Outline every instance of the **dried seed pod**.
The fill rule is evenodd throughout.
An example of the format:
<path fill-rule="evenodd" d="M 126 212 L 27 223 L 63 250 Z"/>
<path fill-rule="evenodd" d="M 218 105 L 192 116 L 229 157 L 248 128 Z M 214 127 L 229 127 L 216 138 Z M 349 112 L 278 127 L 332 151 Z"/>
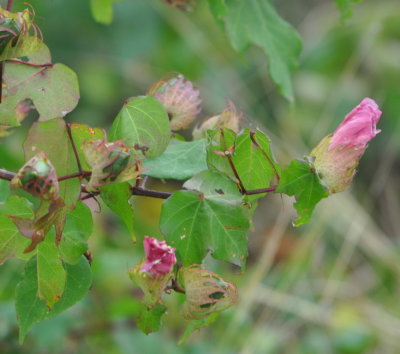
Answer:
<path fill-rule="evenodd" d="M 186 293 L 186 300 L 182 309 L 184 317 L 188 319 L 201 319 L 206 317 L 213 313 L 222 311 L 233 305 L 237 300 L 238 294 L 236 286 L 223 280 L 220 276 L 197 265 L 184 267 L 179 270 L 178 277 L 180 284 Z"/>
<path fill-rule="evenodd" d="M 59 186 L 54 166 L 51 163 L 44 152 L 40 152 L 32 158 L 19 170 L 17 174 L 11 182 L 13 186 L 24 189 L 36 197 L 45 200 L 55 200 L 58 198 Z"/>

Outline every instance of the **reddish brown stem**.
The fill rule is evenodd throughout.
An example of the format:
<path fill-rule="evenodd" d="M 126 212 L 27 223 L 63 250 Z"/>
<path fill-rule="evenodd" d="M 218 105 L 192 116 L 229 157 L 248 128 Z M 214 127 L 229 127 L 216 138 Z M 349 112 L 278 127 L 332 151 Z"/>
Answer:
<path fill-rule="evenodd" d="M 24 61 L 17 59 L 7 59 L 6 62 L 13 63 L 15 63 L 20 64 L 37 68 L 41 68 L 52 67 L 53 65 L 52 63 L 42 64 L 36 64 Z"/>
<path fill-rule="evenodd" d="M 7 11 L 11 11 L 12 10 L 13 0 L 8 0 L 7 5 L 6 11 L 7 9 Z"/>
<path fill-rule="evenodd" d="M 223 128 L 222 130 L 221 128 L 221 137 L 223 142 L 224 152 L 225 156 L 227 157 L 231 168 L 234 174 L 234 175 L 238 181 L 240 189 L 240 191 L 242 194 L 246 194 L 246 190 L 242 182 L 234 164 L 233 161 L 231 154 L 226 145 L 225 137 Z"/>
<path fill-rule="evenodd" d="M 59 183 L 61 181 L 62 181 L 73 178 L 77 178 L 77 177 L 81 178 L 83 177 L 87 177 L 91 175 L 91 172 L 81 171 L 83 172 L 79 172 L 63 176 L 58 178 Z"/>
<path fill-rule="evenodd" d="M 2 94 L 3 78 L 3 70 L 4 62 L 0 62 L 0 105 L 2 102 Z"/>
<path fill-rule="evenodd" d="M 245 192 L 245 195 L 250 195 L 266 193 L 270 192 L 274 192 L 277 188 L 279 186 L 275 185 L 270 187 L 261 189 L 249 190 Z"/>
<path fill-rule="evenodd" d="M 72 136 L 71 127 L 69 123 L 66 124 L 66 125 L 68 137 L 69 137 L 73 150 L 77 164 L 78 169 L 80 174 L 83 176 L 84 172 L 83 172 L 79 156 Z"/>

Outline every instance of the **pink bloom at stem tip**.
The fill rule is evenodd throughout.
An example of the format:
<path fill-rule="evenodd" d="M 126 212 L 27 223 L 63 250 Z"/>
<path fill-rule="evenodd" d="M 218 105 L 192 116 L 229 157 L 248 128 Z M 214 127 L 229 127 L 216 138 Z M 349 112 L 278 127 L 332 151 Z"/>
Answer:
<path fill-rule="evenodd" d="M 142 271 L 147 272 L 153 275 L 165 275 L 171 272 L 173 267 L 176 262 L 175 251 L 176 249 L 172 247 L 166 245 L 166 241 L 159 241 L 154 238 L 149 237 L 145 235 L 144 242 L 144 246 L 146 257 L 145 264 L 141 268 Z"/>
<path fill-rule="evenodd" d="M 369 98 L 364 98 L 359 105 L 352 110 L 345 118 L 333 134 L 328 150 L 332 150 L 339 146 L 341 149 L 354 147 L 359 148 L 364 148 L 368 142 L 374 138 L 380 131 L 376 129 L 376 125 L 378 122 L 382 113 L 375 101 Z"/>

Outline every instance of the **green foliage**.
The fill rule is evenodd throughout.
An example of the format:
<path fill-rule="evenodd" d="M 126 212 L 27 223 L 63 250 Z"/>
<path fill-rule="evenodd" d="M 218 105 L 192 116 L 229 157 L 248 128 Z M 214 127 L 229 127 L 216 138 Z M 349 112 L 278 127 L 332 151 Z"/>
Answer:
<path fill-rule="evenodd" d="M 170 131 L 169 122 L 166 110 L 160 102 L 155 98 L 151 96 L 143 96 L 129 99 L 125 102 L 123 107 L 115 119 L 112 126 L 109 136 L 110 141 L 119 139 L 123 140 L 126 144 L 130 145 L 145 157 L 158 157 L 167 148 L 170 138 Z"/>
<path fill-rule="evenodd" d="M 133 240 L 136 240 L 134 233 L 133 212 L 132 205 L 128 202 L 132 195 L 130 185 L 126 182 L 124 183 L 114 184 L 102 187 L 101 192 L 101 197 L 105 204 L 115 213 L 120 217 L 125 224 Z"/>
<path fill-rule="evenodd" d="M 41 151 L 45 152 L 47 156 L 55 168 L 58 177 L 67 175 L 77 171 L 77 166 L 72 147 L 69 140 L 65 120 L 58 118 L 45 122 L 38 122 L 33 124 L 28 134 L 28 136 L 24 144 L 25 159 L 27 161 L 37 153 Z M 65 181 L 60 182 L 60 196 L 67 207 L 72 208 L 77 202 L 80 192 L 80 183 L 78 179 L 70 179 Z"/>
<path fill-rule="evenodd" d="M 220 315 L 220 312 L 216 312 L 205 318 L 200 320 L 193 320 L 189 321 L 187 326 L 184 332 L 179 340 L 178 344 L 181 344 L 189 338 L 192 333 L 200 329 L 208 326 L 217 320 Z"/>
<path fill-rule="evenodd" d="M 143 173 L 151 177 L 181 180 L 185 180 L 206 169 L 207 169 L 206 160 L 206 143 L 203 139 L 189 142 L 181 141 L 176 139 L 172 139 L 163 154 L 155 158 L 144 159 L 143 168 L 147 170 Z"/>
<path fill-rule="evenodd" d="M 160 221 L 160 226 L 169 243 L 177 248 L 178 256 L 184 265 L 201 263 L 206 254 L 210 249 L 214 258 L 234 263 L 244 268 L 247 255 L 247 231 L 249 224 L 245 217 L 243 208 L 238 202 L 238 197 L 232 191 L 234 184 L 222 175 L 215 176 L 213 172 L 206 172 L 194 177 L 195 181 L 192 185 L 199 187 L 199 191 L 182 191 L 174 193 L 163 205 Z"/>
<path fill-rule="evenodd" d="M 351 17 L 353 13 L 352 10 L 353 5 L 362 1 L 363 0 L 334 0 L 337 8 L 340 11 L 342 20 L 343 20 L 347 19 Z"/>
<path fill-rule="evenodd" d="M 40 114 L 39 121 L 45 121 L 64 116 L 75 108 L 79 99 L 79 88 L 76 74 L 69 68 L 62 64 L 51 64 L 51 57 L 48 49 L 43 43 L 38 52 L 30 56 L 23 62 L 39 65 L 51 65 L 42 67 L 35 67 L 20 63 L 9 62 L 5 66 L 4 77 L 4 81 L 6 88 L 3 93 L 3 101 L 0 107 L 0 124 L 4 124 L 12 126 L 17 126 L 27 113 L 25 106 L 30 106 L 22 103 L 27 99 L 32 100 L 35 108 Z"/>
<path fill-rule="evenodd" d="M 113 10 L 112 6 L 114 2 L 117 2 L 121 0 L 90 0 L 90 3 L 92 14 L 95 20 L 100 23 L 105 24 L 109 24 L 112 22 L 113 16 Z"/>
<path fill-rule="evenodd" d="M 142 310 L 140 313 L 138 320 L 137 325 L 145 334 L 149 334 L 156 331 L 160 330 L 161 324 L 161 319 L 167 309 L 164 305 L 158 305 L 155 307 L 148 310 L 144 304 Z"/>
<path fill-rule="evenodd" d="M 226 3 L 229 9 L 226 13 L 225 20 L 227 33 L 234 49 L 241 52 L 251 44 L 261 47 L 266 54 L 269 60 L 269 69 L 272 80 L 277 84 L 281 92 L 287 99 L 292 100 L 294 99 L 292 86 L 290 77 L 290 73 L 296 68 L 301 49 L 301 41 L 298 34 L 292 26 L 280 17 L 268 0 L 227 0 Z M 222 14 L 226 11 L 222 6 Z"/>
<path fill-rule="evenodd" d="M 20 330 L 19 335 L 21 344 L 22 343 L 29 329 L 35 324 L 51 318 L 59 314 L 72 306 L 83 298 L 86 294 L 91 284 L 92 279 L 91 275 L 91 271 L 88 263 L 83 256 L 77 265 L 70 265 L 66 264 L 65 268 L 67 275 L 64 292 L 61 298 L 50 311 L 42 300 L 37 296 L 38 288 L 38 263 L 36 258 L 32 258 L 25 266 L 25 272 L 23 278 L 16 288 L 16 308 Z"/>
<path fill-rule="evenodd" d="M 81 257 L 88 249 L 87 240 L 92 233 L 93 225 L 92 217 L 90 209 L 82 202 L 78 202 L 75 209 L 67 214 L 65 225 L 59 246 L 59 250 L 62 260 L 70 264 L 76 264 L 80 261 Z"/>
<path fill-rule="evenodd" d="M 307 160 L 302 161 L 298 160 L 294 160 L 283 170 L 277 190 L 278 193 L 284 193 L 290 196 L 296 196 L 296 202 L 294 205 L 298 213 L 298 216 L 294 224 L 298 226 L 302 225 L 308 222 L 317 203 L 322 199 L 329 196 L 327 189 L 322 184 L 317 174 L 311 161 Z"/>

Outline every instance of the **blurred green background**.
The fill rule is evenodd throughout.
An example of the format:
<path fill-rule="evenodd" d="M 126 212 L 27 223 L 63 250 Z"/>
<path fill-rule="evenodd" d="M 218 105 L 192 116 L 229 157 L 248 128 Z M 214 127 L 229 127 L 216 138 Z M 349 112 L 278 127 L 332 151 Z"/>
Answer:
<path fill-rule="evenodd" d="M 382 131 L 371 144 L 362 160 L 352 188 L 319 203 L 311 223 L 295 230 L 291 225 L 294 215 L 290 201 L 277 195 L 263 198 L 255 215 L 254 232 L 249 233 L 250 255 L 245 273 L 210 259 L 206 263 L 239 286 L 240 302 L 221 316 L 210 328 L 197 332 L 182 346 L 175 344 L 186 326 L 177 313 L 181 299 L 178 295 L 167 297 L 171 310 L 165 317 L 162 331 L 145 337 L 135 326 L 138 292 L 130 283 L 126 270 L 138 263 L 143 254 L 141 241 L 135 246 L 121 222 L 103 206 L 92 205 L 95 227 L 90 243 L 93 260 L 94 283 L 86 299 L 59 317 L 35 326 L 22 346 L 18 345 L 13 293 L 23 268 L 23 262 L 10 260 L 0 267 L 0 353 L 329 353 L 400 353 L 400 260 L 399 255 L 400 219 L 400 125 L 400 0 L 366 0 L 354 7 L 354 16 L 343 23 L 331 0 L 290 0 L 274 2 L 281 15 L 296 27 L 302 36 L 303 48 L 299 69 L 293 74 L 296 102 L 291 105 L 279 95 L 268 75 L 268 62 L 263 52 L 255 47 L 237 55 L 231 48 L 223 32 L 215 23 L 204 0 L 199 0 L 194 12 L 185 13 L 169 8 L 158 0 L 124 0 L 114 4 L 114 20 L 110 27 L 95 23 L 91 16 L 88 0 L 29 0 L 36 13 L 36 20 L 52 53 L 54 62 L 62 62 L 77 72 L 80 84 L 81 99 L 77 109 L 67 116 L 67 121 L 81 122 L 94 126 L 109 127 L 126 97 L 144 94 L 152 84 L 167 73 L 180 72 L 199 86 L 204 102 L 202 116 L 206 117 L 223 109 L 226 97 L 232 100 L 254 123 L 266 131 L 272 139 L 278 159 L 284 163 L 303 156 L 324 136 L 333 131 L 346 114 L 366 96 L 377 100 L 383 112 L 379 127 Z M 135 196 L 133 203 L 136 213 L 136 231 L 140 241 L 144 235 L 159 236 L 158 221 L 161 201 Z M 22 165 L 23 157 L 21 144 L 31 123 L 36 118 L 34 113 L 13 136 L 0 140 L 0 167 L 15 171 Z M 176 186 L 167 183 L 154 185 L 163 190 L 173 190 Z M 16 10 L 24 8 L 23 0 L 14 0 Z"/>

